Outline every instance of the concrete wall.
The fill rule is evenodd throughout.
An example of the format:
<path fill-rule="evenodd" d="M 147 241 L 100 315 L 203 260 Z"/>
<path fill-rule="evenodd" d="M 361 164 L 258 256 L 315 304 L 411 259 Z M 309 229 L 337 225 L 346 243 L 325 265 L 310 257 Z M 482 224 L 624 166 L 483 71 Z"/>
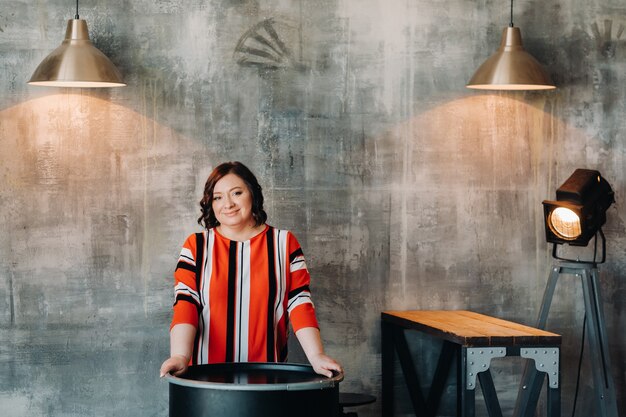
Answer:
<path fill-rule="evenodd" d="M 605 316 L 620 410 L 626 410 L 626 234 L 625 108 L 626 102 L 626 4 L 621 0 L 515 1 L 515 20 L 528 50 L 546 65 L 560 89 L 542 93 L 484 93 L 467 90 L 465 84 L 479 64 L 495 50 L 509 18 L 507 1 L 345 0 L 82 0 L 80 14 L 88 22 L 93 42 L 124 72 L 128 88 L 107 90 L 40 88 L 25 85 L 35 67 L 63 38 L 66 21 L 75 15 L 71 0 L 0 0 L 0 410 L 8 416 L 166 416 L 168 404 L 167 385 L 158 379 L 158 367 L 167 354 L 173 271 L 183 239 L 200 227 L 195 223 L 202 186 L 212 167 L 225 160 L 241 160 L 257 173 L 264 187 L 270 223 L 294 231 L 303 246 L 313 278 L 312 285 L 327 351 L 343 362 L 347 374 L 341 390 L 381 394 L 379 312 L 388 309 L 469 309 L 533 325 L 552 261 L 544 236 L 541 203 L 578 167 L 599 169 L 615 189 L 617 201 L 609 210 L 607 223 L 608 261 L 600 267 Z M 584 309 L 580 285 L 572 278 L 560 282 L 548 327 L 563 334 L 563 416 L 571 413 Z M 505 413 L 512 409 L 522 363 L 513 361 L 496 365 L 495 377 Z M 577 409 L 578 415 L 593 415 L 593 389 L 586 355 Z M 255 33 L 270 39 L 278 51 L 264 58 L 249 51 Z M 411 411 L 406 394 L 399 388 L 400 414 Z M 363 416 L 380 415 L 380 402 L 358 411 Z M 294 346 L 294 361 L 303 358 Z"/>

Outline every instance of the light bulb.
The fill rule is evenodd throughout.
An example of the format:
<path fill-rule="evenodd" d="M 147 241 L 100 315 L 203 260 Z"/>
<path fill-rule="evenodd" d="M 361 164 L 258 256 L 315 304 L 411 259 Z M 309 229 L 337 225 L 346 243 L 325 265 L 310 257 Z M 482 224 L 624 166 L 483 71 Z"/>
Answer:
<path fill-rule="evenodd" d="M 549 224 L 551 229 L 561 238 L 567 240 L 573 240 L 579 237 L 582 233 L 580 219 L 576 213 L 570 209 L 563 207 L 558 207 L 549 215 Z"/>

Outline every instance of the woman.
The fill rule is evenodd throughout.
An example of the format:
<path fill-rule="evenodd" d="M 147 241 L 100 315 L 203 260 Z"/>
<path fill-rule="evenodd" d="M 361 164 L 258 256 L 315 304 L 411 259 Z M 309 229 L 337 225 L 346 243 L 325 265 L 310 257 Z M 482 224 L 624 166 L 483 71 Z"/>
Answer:
<path fill-rule="evenodd" d="M 192 364 L 231 362 L 281 362 L 286 360 L 289 321 L 308 359 L 316 373 L 332 377 L 332 371 L 342 372 L 341 365 L 324 353 L 309 287 L 310 278 L 299 243 L 289 231 L 275 229 L 265 223 L 267 216 L 263 208 L 262 188 L 250 170 L 239 162 L 227 162 L 215 168 L 206 182 L 203 197 L 200 203 L 202 214 L 198 221 L 208 230 L 189 236 L 183 246 L 175 274 L 175 295 L 174 314 L 170 330 L 170 357 L 161 366 L 161 377 L 168 373 L 180 375 Z"/>

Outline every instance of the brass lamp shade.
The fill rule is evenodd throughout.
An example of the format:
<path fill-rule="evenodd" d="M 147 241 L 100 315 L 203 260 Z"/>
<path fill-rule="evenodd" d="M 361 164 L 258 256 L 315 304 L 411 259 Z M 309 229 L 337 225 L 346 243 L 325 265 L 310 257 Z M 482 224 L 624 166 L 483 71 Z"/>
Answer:
<path fill-rule="evenodd" d="M 80 19 L 70 19 L 68 23 L 65 38 L 60 46 L 50 53 L 37 67 L 28 83 L 32 85 L 60 87 L 118 87 L 125 86 L 120 72 L 106 56 L 90 42 L 86 20 Z"/>
<path fill-rule="evenodd" d="M 467 88 L 478 89 L 503 90 L 543 90 L 556 88 L 549 76 L 538 61 L 525 50 L 522 44 L 520 28 L 511 26 L 504 29 L 499 49 L 480 66 L 468 83 Z"/>

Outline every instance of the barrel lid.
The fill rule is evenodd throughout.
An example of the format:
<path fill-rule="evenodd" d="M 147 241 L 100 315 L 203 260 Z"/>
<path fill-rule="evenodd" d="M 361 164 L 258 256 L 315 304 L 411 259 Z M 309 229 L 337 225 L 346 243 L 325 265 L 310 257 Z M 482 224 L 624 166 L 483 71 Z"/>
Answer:
<path fill-rule="evenodd" d="M 194 388 L 220 390 L 249 391 L 279 391 L 283 390 L 292 391 L 311 390 L 333 388 L 344 379 L 343 373 L 334 372 L 331 378 L 316 374 L 310 365 L 286 363 L 221 363 L 190 366 L 186 372 L 179 376 L 168 374 L 164 377 L 169 383 Z"/>

